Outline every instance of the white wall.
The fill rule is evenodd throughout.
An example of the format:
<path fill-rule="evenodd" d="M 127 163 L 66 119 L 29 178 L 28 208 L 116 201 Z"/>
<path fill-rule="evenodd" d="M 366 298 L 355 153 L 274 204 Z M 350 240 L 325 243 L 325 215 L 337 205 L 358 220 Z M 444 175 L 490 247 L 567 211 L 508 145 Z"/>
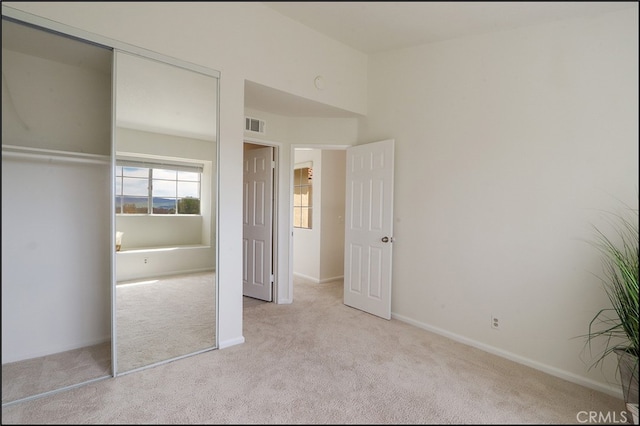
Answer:
<path fill-rule="evenodd" d="M 322 188 L 320 205 L 322 222 L 321 224 L 320 259 L 320 281 L 324 282 L 342 278 L 344 274 L 344 241 L 345 223 L 344 225 L 346 180 L 346 150 L 323 150 L 321 159 L 322 173 Z"/>
<path fill-rule="evenodd" d="M 110 242 L 108 225 L 110 216 L 108 176 L 109 165 L 67 163 L 63 161 L 3 158 L 2 173 L 2 362 L 7 363 L 74 349 L 104 342 L 110 340 L 111 313 L 110 308 Z"/>
<path fill-rule="evenodd" d="M 358 139 L 358 118 L 332 118 L 310 117 L 287 117 L 263 111 L 247 108 L 244 115 L 266 121 L 266 130 L 263 135 L 255 132 L 245 131 L 245 137 L 253 139 L 261 139 L 269 141 L 276 141 L 287 146 L 291 144 L 302 145 L 354 145 Z"/>
<path fill-rule="evenodd" d="M 361 123 L 361 142 L 396 138 L 394 237 L 392 315 L 544 370 L 619 395 L 611 364 L 587 372 L 588 360 L 581 359 L 584 340 L 578 337 L 587 333 L 590 318 L 608 302 L 592 273 L 600 272 L 597 255 L 584 240 L 591 238 L 590 223 L 601 223 L 601 211 L 620 209 L 621 201 L 638 208 L 638 11 L 637 7 L 592 18 L 559 21 L 555 23 L 431 44 L 371 56 L 369 66 L 369 114 Z M 499 316 L 503 330 L 497 331 L 490 328 L 491 315 Z"/>
<path fill-rule="evenodd" d="M 361 114 L 366 113 L 366 55 L 310 30 L 258 3 L 232 2 L 186 2 L 179 5 L 169 2 L 109 2 L 3 2 L 3 7 L 7 6 L 57 22 L 220 71 L 220 153 L 221 162 L 219 178 L 219 245 L 225 249 L 219 254 L 217 270 L 219 282 L 219 348 L 243 342 L 242 331 L 242 287 L 236 284 L 241 282 L 242 258 L 242 187 L 242 169 L 244 122 L 244 79 Z M 286 299 L 291 288 L 284 266 L 280 266 L 278 271 L 285 288 L 279 294 Z M 312 82 L 321 73 L 327 82 L 325 90 L 319 92 Z M 281 171 L 291 167 L 288 150 L 281 150 Z M 189 23 L 189 31 L 170 30 L 185 22 Z M 281 238 L 282 250 L 288 252 L 289 239 Z M 285 227 L 279 229 L 286 234 Z"/>
<path fill-rule="evenodd" d="M 203 245 L 202 237 L 203 217 L 198 215 L 116 215 L 116 231 L 123 232 L 122 239 L 122 251 L 167 247 L 174 247 L 188 245 Z"/>
<path fill-rule="evenodd" d="M 256 138 L 276 142 L 289 142 L 289 137 L 288 136 L 290 119 L 288 117 L 248 108 L 245 108 L 245 116 L 262 120 L 266 123 L 265 132 L 262 134 L 256 132 L 246 131 L 244 133 L 245 137 L 250 138 Z"/>
<path fill-rule="evenodd" d="M 215 247 L 203 246 L 177 246 L 171 247 L 121 251 L 116 253 L 116 278 L 117 282 L 135 280 L 166 275 L 171 275 L 191 273 L 215 270 Z"/>
<path fill-rule="evenodd" d="M 295 275 L 313 282 L 320 282 L 320 270 L 321 252 L 320 248 L 322 221 L 322 214 L 320 209 L 322 189 L 322 151 L 316 149 L 302 150 L 297 149 L 295 153 L 294 165 L 311 162 L 314 174 L 312 181 L 312 229 L 294 228 L 293 255 L 293 271 Z"/>
<path fill-rule="evenodd" d="M 358 139 L 358 120 L 355 118 L 293 118 L 289 119 L 288 137 L 291 143 L 300 144 L 341 145 L 353 145 Z"/>

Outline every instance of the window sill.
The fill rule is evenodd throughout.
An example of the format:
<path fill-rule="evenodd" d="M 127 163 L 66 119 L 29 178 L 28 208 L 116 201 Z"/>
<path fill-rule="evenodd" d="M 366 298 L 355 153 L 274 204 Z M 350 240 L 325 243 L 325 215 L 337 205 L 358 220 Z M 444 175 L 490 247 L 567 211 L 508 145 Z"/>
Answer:
<path fill-rule="evenodd" d="M 156 252 L 167 251 L 184 250 L 197 249 L 202 249 L 211 248 L 211 245 L 178 245 L 174 246 L 157 246 L 147 247 L 133 248 L 121 249 L 120 251 L 116 251 L 117 254 L 140 253 Z"/>

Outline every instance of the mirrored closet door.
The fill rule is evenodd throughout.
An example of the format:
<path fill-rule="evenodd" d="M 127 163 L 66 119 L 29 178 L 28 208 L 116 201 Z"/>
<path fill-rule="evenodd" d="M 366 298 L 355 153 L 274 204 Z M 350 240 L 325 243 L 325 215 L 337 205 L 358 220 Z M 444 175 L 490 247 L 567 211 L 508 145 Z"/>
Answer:
<path fill-rule="evenodd" d="M 2 406 L 138 370 L 217 348 L 217 252 L 218 72 L 47 21 L 24 23 L 3 5 L 2 33 Z"/>
<path fill-rule="evenodd" d="M 8 403 L 112 376 L 111 281 L 112 163 L 111 159 L 112 93 L 112 50 L 8 20 L 3 15 L 2 24 L 2 404 Z"/>
<path fill-rule="evenodd" d="M 217 109 L 218 78 L 198 71 L 122 51 L 115 51 L 116 84 L 115 89 L 115 228 L 117 241 L 116 266 L 116 369 L 119 374 L 215 348 L 216 344 L 216 259 Z"/>

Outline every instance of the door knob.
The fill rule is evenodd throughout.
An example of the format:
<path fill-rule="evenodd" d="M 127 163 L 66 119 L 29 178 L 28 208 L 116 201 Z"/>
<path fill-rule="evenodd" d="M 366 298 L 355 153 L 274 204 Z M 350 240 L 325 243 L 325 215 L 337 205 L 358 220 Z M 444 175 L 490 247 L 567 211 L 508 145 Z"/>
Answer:
<path fill-rule="evenodd" d="M 392 241 L 393 241 L 393 239 L 386 236 L 382 238 L 381 241 L 385 243 Z"/>

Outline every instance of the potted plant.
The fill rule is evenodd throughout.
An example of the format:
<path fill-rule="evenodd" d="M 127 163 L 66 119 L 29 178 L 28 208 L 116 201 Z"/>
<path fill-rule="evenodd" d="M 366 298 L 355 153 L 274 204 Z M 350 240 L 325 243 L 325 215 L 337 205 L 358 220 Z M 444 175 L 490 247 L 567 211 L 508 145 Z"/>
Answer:
<path fill-rule="evenodd" d="M 594 340 L 603 341 L 604 348 L 595 359 L 591 367 L 602 363 L 605 358 L 612 354 L 618 357 L 618 366 L 625 403 L 637 424 L 638 384 L 639 328 L 639 300 L 638 275 L 639 271 L 638 222 L 637 209 L 631 209 L 625 214 L 613 214 L 610 223 L 612 232 L 610 236 L 595 226 L 595 238 L 590 242 L 599 252 L 602 263 L 602 273 L 598 275 L 611 305 L 600 310 L 590 321 L 587 337 L 589 348 Z"/>

